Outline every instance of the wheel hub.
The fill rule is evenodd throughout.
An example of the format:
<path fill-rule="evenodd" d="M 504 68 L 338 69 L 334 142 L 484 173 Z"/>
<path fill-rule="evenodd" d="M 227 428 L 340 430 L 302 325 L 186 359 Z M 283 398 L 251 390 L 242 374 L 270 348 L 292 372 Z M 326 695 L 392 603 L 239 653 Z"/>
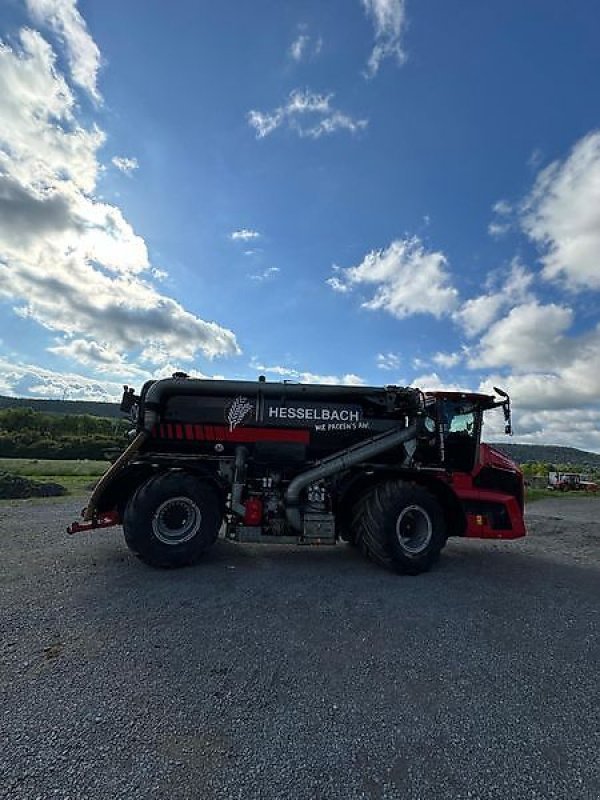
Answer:
<path fill-rule="evenodd" d="M 182 496 L 168 499 L 159 506 L 153 515 L 152 524 L 153 533 L 158 540 L 167 545 L 178 545 L 187 541 L 194 537 L 199 530 L 202 517 L 199 507 L 190 498 Z"/>
<path fill-rule="evenodd" d="M 396 524 L 396 535 L 401 548 L 408 554 L 413 555 L 418 555 L 426 549 L 432 539 L 433 531 L 432 523 L 429 515 L 422 507 L 415 505 L 409 505 L 402 510 L 398 517 Z"/>

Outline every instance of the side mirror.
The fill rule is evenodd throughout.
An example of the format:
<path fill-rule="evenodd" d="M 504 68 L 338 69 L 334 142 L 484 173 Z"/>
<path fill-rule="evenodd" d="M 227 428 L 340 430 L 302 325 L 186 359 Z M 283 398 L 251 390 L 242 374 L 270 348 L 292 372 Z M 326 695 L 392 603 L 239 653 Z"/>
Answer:
<path fill-rule="evenodd" d="M 493 387 L 495 393 L 504 399 L 501 404 L 503 411 L 505 422 L 505 435 L 513 435 L 511 412 L 510 396 L 504 391 L 497 387 Z"/>
<path fill-rule="evenodd" d="M 134 389 L 129 387 L 125 384 L 123 394 L 120 406 L 120 411 L 124 413 L 129 413 L 134 405 L 140 399 L 135 396 Z"/>

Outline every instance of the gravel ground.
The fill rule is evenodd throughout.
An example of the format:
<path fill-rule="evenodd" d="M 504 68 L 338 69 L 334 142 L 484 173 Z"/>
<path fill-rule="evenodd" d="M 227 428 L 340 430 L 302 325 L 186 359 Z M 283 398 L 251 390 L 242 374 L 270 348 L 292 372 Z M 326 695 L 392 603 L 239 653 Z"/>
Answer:
<path fill-rule="evenodd" d="M 362 799 L 600 799 L 600 558 L 600 499 L 542 500 L 528 513 L 531 537 L 512 543 L 451 542 L 435 571 L 415 578 L 394 576 L 362 560 L 352 548 L 310 549 L 218 543 L 200 566 L 172 572 L 154 571 L 130 557 L 118 529 L 69 537 L 62 532 L 79 508 L 73 501 L 13 503 L 0 508 L 2 624 L 0 747 L 0 797 L 13 800 L 43 798 L 199 798 L 354 800 Z"/>

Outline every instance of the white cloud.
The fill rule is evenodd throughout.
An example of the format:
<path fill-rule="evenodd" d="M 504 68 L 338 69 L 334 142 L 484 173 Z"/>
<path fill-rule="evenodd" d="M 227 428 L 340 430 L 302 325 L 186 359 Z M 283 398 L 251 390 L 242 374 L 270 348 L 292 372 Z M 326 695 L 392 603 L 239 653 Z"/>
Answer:
<path fill-rule="evenodd" d="M 156 380 L 171 377 L 174 373 L 182 371 L 181 366 L 175 363 L 166 363 L 159 366 L 154 371 L 150 377 Z M 219 374 L 207 375 L 198 370 L 186 368 L 185 373 L 191 378 L 210 380 L 224 380 L 226 376 Z"/>
<path fill-rule="evenodd" d="M 234 355 L 240 352 L 233 333 L 213 322 L 205 322 L 183 308 L 177 301 L 159 294 L 149 283 L 131 276 L 109 277 L 87 262 L 48 247 L 44 250 L 43 258 L 10 266 L 0 264 L 0 295 L 21 300 L 22 304 L 14 309 L 23 317 L 34 320 L 48 329 L 73 335 L 98 337 L 122 351 L 136 351 L 152 342 L 159 344 L 182 360 L 191 361 L 199 350 L 210 358 L 220 355 Z"/>
<path fill-rule="evenodd" d="M 199 351 L 209 357 L 240 353 L 234 333 L 216 323 L 204 321 L 185 309 L 177 300 L 160 294 L 151 282 L 153 273 L 144 239 L 135 232 L 118 207 L 97 200 L 94 195 L 98 166 L 97 154 L 105 135 L 95 127 L 84 129 L 77 120 L 75 98 L 56 65 L 56 57 L 50 45 L 36 32 L 25 30 L 20 32 L 20 48 L 0 45 L 0 295 L 17 303 L 15 311 L 52 331 L 85 340 L 102 342 L 119 353 L 135 352 L 154 343 L 181 360 L 192 360 Z"/>
<path fill-rule="evenodd" d="M 315 38 L 304 32 L 300 32 L 289 48 L 289 55 L 294 61 L 299 62 L 316 57 L 321 51 L 323 42 L 321 37 Z M 301 31 L 307 30 L 305 26 L 301 26 Z"/>
<path fill-rule="evenodd" d="M 116 156 L 112 158 L 112 164 L 119 170 L 127 175 L 129 175 L 139 168 L 139 163 L 137 158 L 121 157 Z"/>
<path fill-rule="evenodd" d="M 522 222 L 524 230 L 541 249 L 544 278 L 554 281 L 562 280 L 572 289 L 600 289 L 600 131 L 596 131 L 578 141 L 564 162 L 556 161 L 539 173 L 533 189 L 522 208 Z"/>
<path fill-rule="evenodd" d="M 541 303 L 531 293 L 532 275 L 515 265 L 503 287 L 489 287 L 488 293 L 467 302 L 455 317 L 470 336 L 484 332 L 477 346 L 469 349 L 469 367 L 488 371 L 481 383 L 481 390 L 490 391 L 495 384 L 509 391 L 514 403 L 517 441 L 569 445 L 600 451 L 598 399 L 600 395 L 600 326 L 576 335 L 571 330 L 576 321 L 574 310 L 565 304 Z M 579 141 L 564 160 L 554 162 L 539 173 L 532 190 L 517 210 L 523 229 L 540 248 L 544 279 L 564 284 L 572 290 L 599 290 L 600 284 L 600 132 L 593 132 Z M 516 212 L 501 200 L 494 208 L 499 225 Z M 500 428 L 492 426 L 492 434 Z"/>
<path fill-rule="evenodd" d="M 550 444 L 581 448 L 588 451 L 600 451 L 600 414 L 598 410 L 586 409 L 523 411 L 516 409 L 514 416 L 514 427 L 517 441 L 530 444 Z"/>
<path fill-rule="evenodd" d="M 471 367 L 487 367 L 514 366 L 522 370 L 533 370 L 548 371 L 561 364 L 573 355 L 571 342 L 564 335 L 573 322 L 573 313 L 571 309 L 553 304 L 541 305 L 536 301 L 513 307 L 507 315 L 493 324 L 481 338 L 479 346 L 471 355 L 469 363 Z"/>
<path fill-rule="evenodd" d="M 73 218 L 69 204 L 66 199 L 57 192 L 49 191 L 30 191 L 18 181 L 0 174 L 0 239 L 12 247 L 26 247 L 31 245 L 33 241 L 40 233 L 65 231 L 78 225 Z"/>
<path fill-rule="evenodd" d="M 454 313 L 453 318 L 464 330 L 467 336 L 472 337 L 487 329 L 500 313 L 512 306 L 533 300 L 530 288 L 534 277 L 515 259 L 510 266 L 510 270 L 502 284 L 494 289 L 493 284 L 502 273 L 497 272 L 493 274 L 489 292 L 466 301 L 459 310 Z"/>
<path fill-rule="evenodd" d="M 511 312 L 507 324 L 498 329 L 499 323 L 495 326 L 496 342 L 492 342 L 493 328 L 483 346 L 482 361 L 490 367 L 508 367 L 508 371 L 502 378 L 499 373 L 489 376 L 486 382 L 503 381 L 515 396 L 515 403 L 520 407 L 532 409 L 565 409 L 589 405 L 597 405 L 600 394 L 600 325 L 588 332 L 575 336 L 568 336 L 568 330 L 574 315 L 570 309 L 551 305 L 537 307 L 537 314 L 518 321 L 518 314 Z"/>
<path fill-rule="evenodd" d="M 400 66 L 407 58 L 401 41 L 406 25 L 406 19 L 405 0 L 362 0 L 362 4 L 374 27 L 375 37 L 375 43 L 367 65 L 367 77 L 373 77 L 377 73 L 383 60 L 393 57 Z"/>
<path fill-rule="evenodd" d="M 398 369 L 400 365 L 400 357 L 394 353 L 389 352 L 387 353 L 381 353 L 377 354 L 376 360 L 378 368 L 386 371 L 390 371 Z"/>
<path fill-rule="evenodd" d="M 126 274 L 137 274 L 146 271 L 150 266 L 146 244 L 142 237 L 136 234 L 118 207 L 112 206 L 87 197 L 75 197 L 72 202 L 72 213 L 80 222 L 77 240 L 70 243 L 73 252 L 75 248 L 81 257 L 87 261 L 96 261 L 112 272 Z"/>
<path fill-rule="evenodd" d="M 343 130 L 355 133 L 365 129 L 368 123 L 366 119 L 356 119 L 334 108 L 331 103 L 334 94 L 323 95 L 306 90 L 296 89 L 290 93 L 286 103 L 273 111 L 265 113 L 252 109 L 248 114 L 248 122 L 256 131 L 257 138 L 264 138 L 282 126 L 286 126 L 302 137 L 317 139 L 324 135 Z"/>
<path fill-rule="evenodd" d="M 447 269 L 447 259 L 442 252 L 426 251 L 418 237 L 393 241 L 387 249 L 369 252 L 358 266 L 335 270 L 336 274 L 326 282 L 336 291 L 348 292 L 358 286 L 374 286 L 375 294 L 361 305 L 372 310 L 384 310 L 398 318 L 420 313 L 429 314 L 439 318 L 452 312 L 457 304 L 457 290 L 452 286 Z"/>
<path fill-rule="evenodd" d="M 411 387 L 420 389 L 425 392 L 442 391 L 440 390 L 451 391 L 461 391 L 468 392 L 474 390 L 466 385 L 462 385 L 445 381 L 442 380 L 437 373 L 433 372 L 427 374 L 423 374 L 415 378 L 410 385 Z"/>
<path fill-rule="evenodd" d="M 75 0 L 26 0 L 29 12 L 36 23 L 49 26 L 62 40 L 66 48 L 72 78 L 75 83 L 85 89 L 97 102 L 101 99 L 97 87 L 97 78 L 100 65 L 100 51 L 88 31 L 85 21 L 77 9 Z"/>
<path fill-rule="evenodd" d="M 495 214 L 502 216 L 507 216 L 511 214 L 513 210 L 511 205 L 507 200 L 501 199 L 495 203 L 492 209 Z"/>
<path fill-rule="evenodd" d="M 588 406 L 596 406 L 600 392 L 600 357 L 589 350 L 574 360 L 572 364 L 564 367 L 558 367 L 555 371 L 522 373 L 516 372 L 489 374 L 483 383 L 484 386 L 498 385 L 504 388 L 511 394 L 516 408 L 537 410 L 552 409 L 570 409 Z M 595 346 L 600 345 L 600 339 Z"/>
<path fill-rule="evenodd" d="M 472 298 L 466 301 L 459 311 L 455 313 L 454 317 L 464 329 L 468 336 L 473 336 L 487 328 L 498 315 L 504 303 L 504 299 L 501 293 L 491 293 Z"/>
<path fill-rule="evenodd" d="M 154 279 L 158 281 L 164 281 L 168 276 L 168 271 L 158 268 L 152 267 L 150 271 Z"/>
<path fill-rule="evenodd" d="M 493 385 L 504 387 L 511 395 L 515 411 L 515 429 L 520 441 L 573 445 L 587 449 L 600 449 L 599 432 L 590 421 L 599 419 L 598 398 L 600 394 L 600 326 L 578 336 L 568 336 L 568 329 L 574 315 L 570 309 L 551 305 L 545 306 L 535 305 L 535 308 L 513 309 L 506 319 L 495 324 L 486 335 L 479 362 L 498 370 L 487 375 L 481 384 L 481 391 L 491 392 Z"/>
<path fill-rule="evenodd" d="M 535 147 L 527 161 L 527 165 L 533 170 L 537 170 L 540 166 L 543 161 L 543 152 L 538 148 Z"/>
<path fill-rule="evenodd" d="M 513 384 L 507 383 L 505 378 L 497 376 L 488 380 L 481 385 L 480 390 L 486 393 L 493 393 L 493 385 L 500 385 L 510 390 L 513 401 L 513 421 L 514 441 L 529 444 L 549 444 L 576 447 L 588 451 L 600 452 L 600 410 L 582 405 L 575 408 L 562 406 L 553 402 L 552 396 L 547 407 L 531 405 L 523 401 L 522 387 L 517 383 Z M 504 437 L 504 421 L 501 411 L 487 413 L 484 418 L 483 441 L 502 441 Z M 546 385 L 541 381 L 537 388 L 544 390 Z M 540 399 L 545 403 L 545 395 Z"/>
<path fill-rule="evenodd" d="M 294 368 L 276 365 L 272 366 L 265 365 L 253 360 L 250 364 L 251 369 L 255 370 L 261 373 L 270 374 L 282 379 L 300 383 L 306 383 L 330 385 L 352 385 L 359 386 L 364 385 L 364 380 L 358 375 L 351 373 L 341 375 L 331 374 L 318 374 L 307 371 L 298 370 Z"/>
<path fill-rule="evenodd" d="M 260 238 L 260 233 L 254 230 L 244 228 L 239 230 L 233 231 L 230 235 L 230 239 L 234 241 L 238 241 L 239 240 L 244 242 Z"/>
<path fill-rule="evenodd" d="M 509 223 L 505 223 L 491 222 L 488 226 L 488 232 L 491 236 L 495 238 L 499 238 L 505 234 L 510 230 L 511 226 Z"/>
<path fill-rule="evenodd" d="M 352 286 L 344 282 L 343 278 L 340 278 L 336 275 L 335 275 L 326 280 L 326 282 L 335 292 L 343 294 L 348 293 L 352 291 Z M 333 269 L 336 273 L 342 271 L 341 268 L 336 265 L 333 265 Z"/>
<path fill-rule="evenodd" d="M 280 268 L 276 267 L 270 267 L 261 272 L 262 273 L 253 274 L 249 276 L 252 280 L 261 281 L 269 280 L 273 278 L 280 272 Z"/>
<path fill-rule="evenodd" d="M 453 367 L 460 363 L 463 357 L 462 353 L 456 352 L 451 353 L 437 352 L 432 358 L 433 362 L 439 366 L 448 369 Z"/>
<path fill-rule="evenodd" d="M 99 343 L 93 340 L 73 339 L 61 341 L 53 346 L 47 348 L 49 352 L 92 368 L 96 372 L 143 380 L 148 377 L 147 371 L 129 363 L 123 355 L 115 347 L 108 343 Z"/>
<path fill-rule="evenodd" d="M 172 363 L 162 365 L 153 372 L 136 370 L 132 365 L 125 365 L 125 369 L 115 372 L 121 377 L 120 381 L 109 380 L 105 377 L 98 379 L 72 372 L 61 372 L 30 364 L 0 357 L 0 394 L 19 397 L 25 396 L 48 399 L 86 400 L 108 402 L 120 402 L 123 389 L 123 380 L 139 380 L 140 384 L 143 380 L 169 377 L 181 367 Z M 209 376 L 195 370 L 187 370 L 190 377 L 209 379 L 223 379 L 221 375 Z"/>
<path fill-rule="evenodd" d="M 75 373 L 68 373 L 58 372 L 30 364 L 13 361 L 0 357 L 0 393 L 11 396 L 30 396 L 50 399 L 57 398 L 95 400 L 109 402 L 115 402 L 121 398 L 123 385 L 119 382 L 111 382 L 104 379 L 99 380 Z"/>
<path fill-rule="evenodd" d="M 289 53 L 293 60 L 298 62 L 302 60 L 303 55 L 309 43 L 310 39 L 308 35 L 304 34 L 300 34 L 294 41 L 290 47 Z"/>
<path fill-rule="evenodd" d="M 102 344 L 92 341 L 74 339 L 48 348 L 49 351 L 62 356 L 72 358 L 84 364 L 95 363 L 103 365 L 109 365 L 115 361 L 120 359 L 120 354 L 112 347 L 106 344 Z"/>
<path fill-rule="evenodd" d="M 501 199 L 494 204 L 492 208 L 494 218 L 488 227 L 488 233 L 494 238 L 499 238 L 506 234 L 513 227 L 514 221 L 514 210 L 511 204 L 506 199 Z"/>
<path fill-rule="evenodd" d="M 96 157 L 97 150 L 104 143 L 105 135 L 97 127 L 83 128 L 75 119 L 75 99 L 63 76 L 57 72 L 55 54 L 50 46 L 37 32 L 25 29 L 19 33 L 20 49 L 0 43 L 0 171 L 26 186 L 36 186 L 38 190 L 52 188 L 65 194 L 69 191 L 91 192 L 95 185 L 99 167 Z"/>

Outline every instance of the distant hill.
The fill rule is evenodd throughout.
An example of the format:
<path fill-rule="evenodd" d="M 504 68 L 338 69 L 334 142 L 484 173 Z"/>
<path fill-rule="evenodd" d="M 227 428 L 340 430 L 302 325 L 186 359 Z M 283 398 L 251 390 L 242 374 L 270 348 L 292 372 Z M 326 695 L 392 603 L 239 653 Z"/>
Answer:
<path fill-rule="evenodd" d="M 553 445 L 531 445 L 500 442 L 491 444 L 503 452 L 513 460 L 520 464 L 535 462 L 554 464 L 569 464 L 589 468 L 600 468 L 600 454 L 581 450 L 576 448 Z"/>
<path fill-rule="evenodd" d="M 123 418 L 118 405 L 119 404 L 89 401 L 53 400 L 45 400 L 26 398 L 17 398 L 0 395 L 0 409 L 15 408 L 28 408 L 43 413 L 73 415 L 88 415 L 111 418 Z"/>

